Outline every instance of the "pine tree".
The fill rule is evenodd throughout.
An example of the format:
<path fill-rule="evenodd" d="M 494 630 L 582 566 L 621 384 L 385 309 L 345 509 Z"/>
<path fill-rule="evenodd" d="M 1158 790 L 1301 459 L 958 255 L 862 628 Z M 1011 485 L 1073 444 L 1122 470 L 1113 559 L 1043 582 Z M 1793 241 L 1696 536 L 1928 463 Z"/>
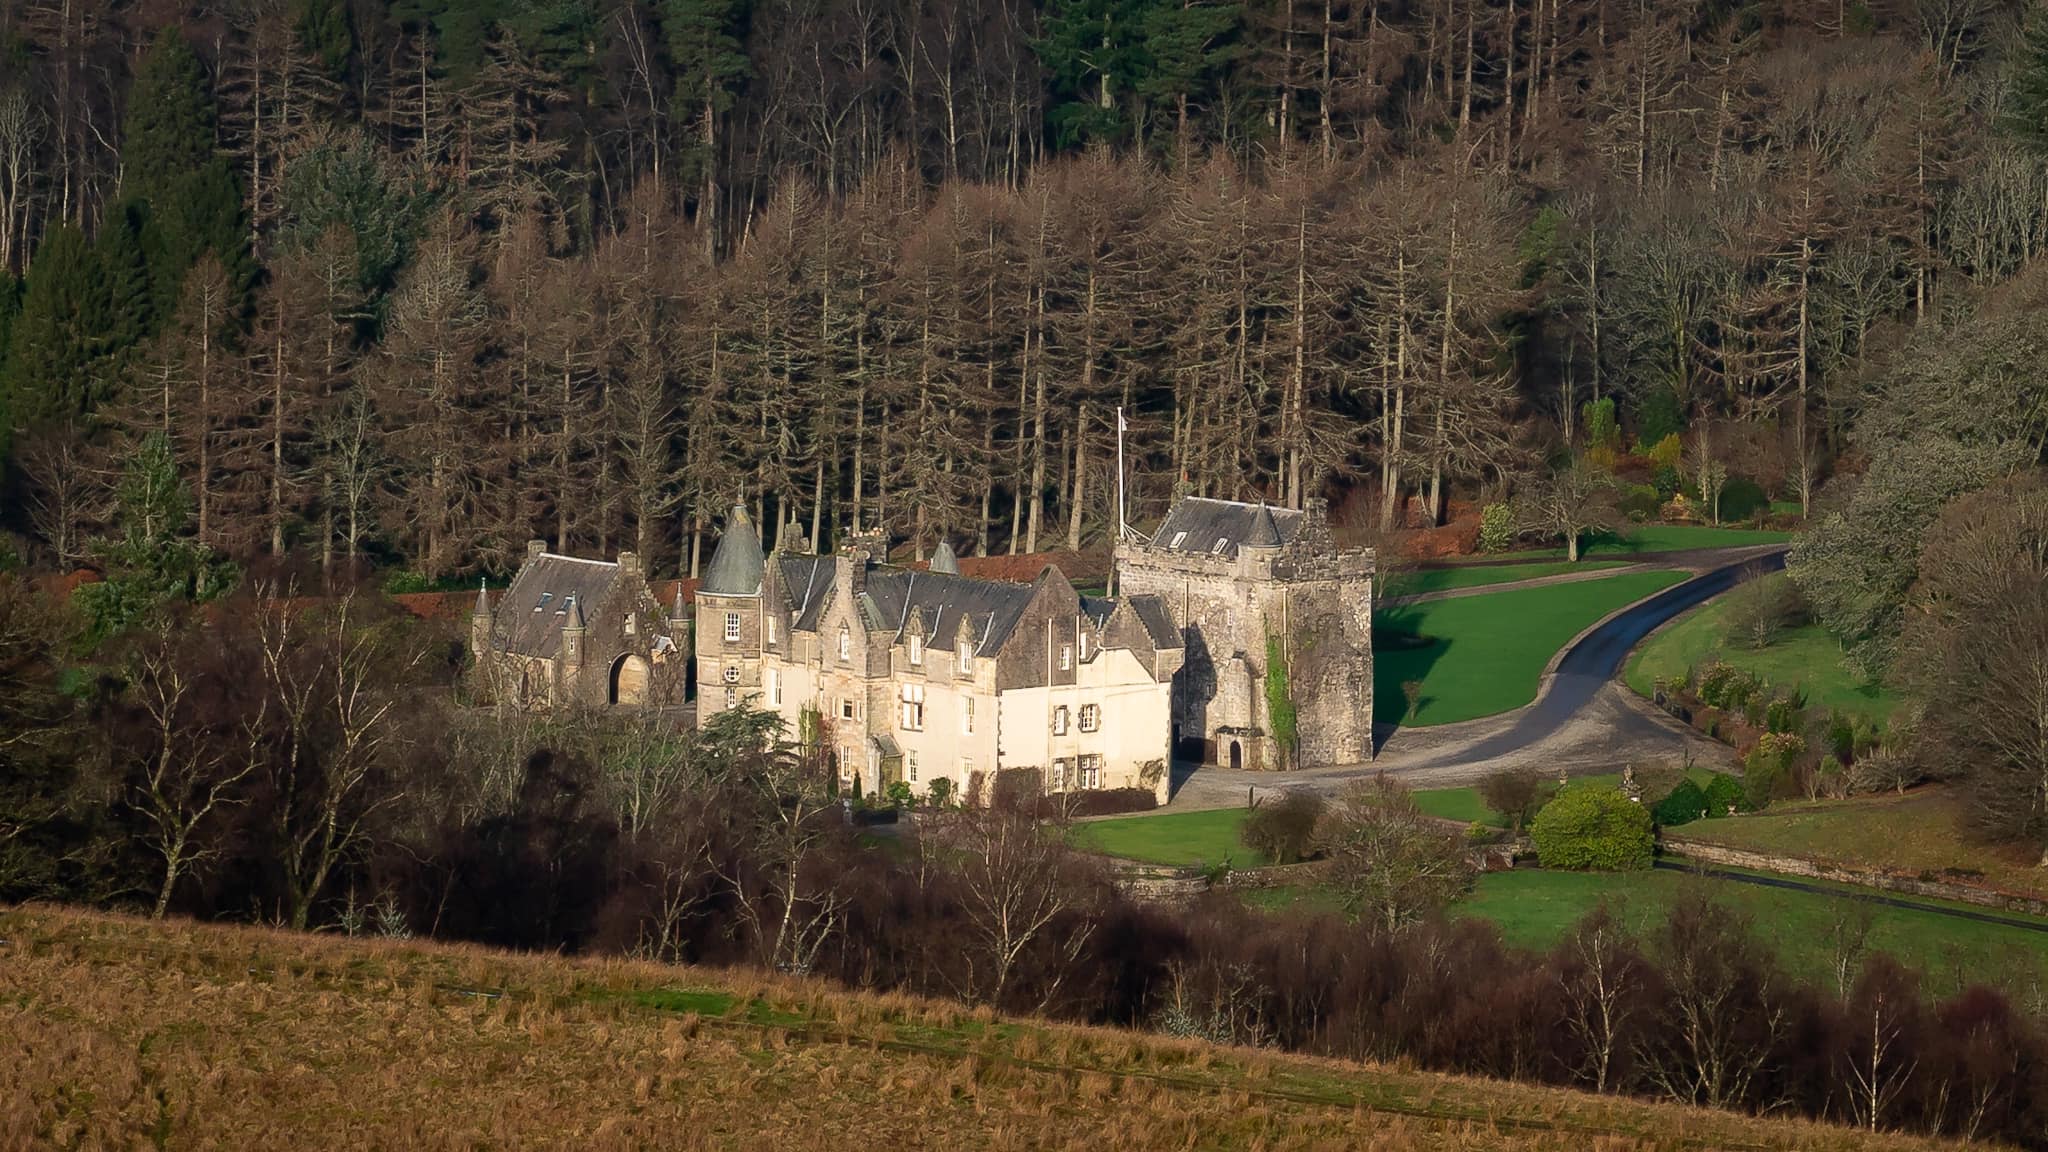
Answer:
<path fill-rule="evenodd" d="M 0 438 L 17 429 L 31 431 L 89 412 L 98 398 L 93 372 L 108 331 L 104 292 L 97 263 L 81 232 L 67 225 L 50 228 L 40 245 L 18 316 L 11 322 L 8 359 L 0 376 L 0 410 L 8 417 Z"/>
<path fill-rule="evenodd" d="M 217 120 L 202 66 L 176 25 L 164 27 L 144 57 L 129 96 L 122 151 L 123 194 L 151 203 L 165 196 L 177 181 L 204 166 L 213 155 Z"/>
<path fill-rule="evenodd" d="M 2025 20 L 2019 41 L 2012 49 L 2013 62 L 2011 80 L 2002 127 L 2036 152 L 2048 152 L 2048 10 L 2035 4 Z"/>

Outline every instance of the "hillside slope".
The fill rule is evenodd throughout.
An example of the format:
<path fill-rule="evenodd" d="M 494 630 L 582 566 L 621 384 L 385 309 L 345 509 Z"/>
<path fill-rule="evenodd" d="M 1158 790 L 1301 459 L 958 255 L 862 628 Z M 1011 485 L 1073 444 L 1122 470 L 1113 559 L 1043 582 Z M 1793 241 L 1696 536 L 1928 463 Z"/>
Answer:
<path fill-rule="evenodd" d="M 992 1017 L 930 1002 L 847 994 L 816 984 L 719 971 L 502 954 L 442 945 L 319 938 L 253 929 L 144 921 L 46 908 L 0 910 L 0 1142 L 0 1148 L 84 1147 L 379 1148 L 943 1148 L 1137 1150 L 1170 1148 L 1575 1150 L 1932 1148 L 1932 1143 L 1545 1090 Z"/>

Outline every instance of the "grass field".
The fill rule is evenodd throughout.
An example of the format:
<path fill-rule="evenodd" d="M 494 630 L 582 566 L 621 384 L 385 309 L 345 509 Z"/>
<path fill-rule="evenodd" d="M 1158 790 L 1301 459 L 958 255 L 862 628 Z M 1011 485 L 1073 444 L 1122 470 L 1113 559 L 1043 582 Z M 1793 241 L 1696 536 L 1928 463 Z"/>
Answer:
<path fill-rule="evenodd" d="M 1148 863 L 1182 866 L 1213 865 L 1228 859 L 1235 868 L 1259 867 L 1271 862 L 1242 844 L 1238 833 L 1247 812 L 1243 807 L 1200 811 L 1157 813 L 1075 824 L 1073 834 L 1075 844 L 1085 850 Z"/>
<path fill-rule="evenodd" d="M 1398 606 L 1382 612 L 1376 627 L 1384 634 L 1419 634 L 1429 641 L 1417 646 L 1378 645 L 1375 654 L 1375 721 L 1418 726 L 1444 724 L 1512 710 L 1533 701 L 1544 666 L 1568 640 L 1609 613 L 1686 579 L 1684 572 L 1653 571 L 1628 573 L 1593 580 Z M 1422 682 L 1419 705 L 1411 716 L 1401 685 L 1410 679 Z"/>
<path fill-rule="evenodd" d="M 1650 696 L 1657 678 L 1682 676 L 1690 669 L 1718 659 L 1744 669 L 1781 687 L 1799 686 L 1805 693 L 1809 706 L 1834 709 L 1882 720 L 1896 704 L 1896 696 L 1867 682 L 1844 665 L 1838 643 L 1817 623 L 1787 630 L 1769 647 L 1758 650 L 1726 642 L 1731 601 L 1722 596 L 1679 618 L 1641 645 L 1625 666 L 1625 681 L 1638 694 Z M 1780 573 L 1762 579 L 1785 580 Z"/>
<path fill-rule="evenodd" d="M 1640 554 L 1759 545 L 1785 542 L 1791 539 L 1791 533 L 1773 530 L 1686 525 L 1651 524 L 1628 527 L 1618 534 L 1611 533 L 1581 540 L 1581 557 L 1631 556 Z M 1562 546 L 1483 555 L 1466 558 L 1468 562 L 1475 560 L 1534 560 L 1565 557 L 1566 551 Z"/>
<path fill-rule="evenodd" d="M 10 1055 L 0 1082 L 0 1148 L 346 1148 L 811 1149 L 848 1147 L 1115 1150 L 1327 1149 L 1672 1152 L 1684 1148 L 1934 1150 L 1934 1142 L 1561 1091 L 994 1016 L 946 1004 L 861 994 L 756 974 L 294 935 L 263 929 L 167 924 L 41 908 L 0 910 L 0 1050 Z"/>
<path fill-rule="evenodd" d="M 1837 801 L 1776 803 L 1763 812 L 1739 817 L 1697 822 L 1672 831 L 1680 837 L 1754 851 L 1796 856 L 1911 875 L 1951 873 L 2010 891 L 2048 898 L 2048 875 L 2024 849 L 1993 847 L 1972 842 L 1960 831 L 1961 801 L 1952 793 L 1931 786 L 1907 794 L 1867 796 Z"/>
<path fill-rule="evenodd" d="M 1627 561 L 1612 560 L 1595 562 L 1538 562 L 1522 564 L 1443 567 L 1400 572 L 1388 579 L 1381 590 L 1383 598 L 1394 598 L 1520 581 L 1565 574 L 1608 570 L 1625 566 Z"/>

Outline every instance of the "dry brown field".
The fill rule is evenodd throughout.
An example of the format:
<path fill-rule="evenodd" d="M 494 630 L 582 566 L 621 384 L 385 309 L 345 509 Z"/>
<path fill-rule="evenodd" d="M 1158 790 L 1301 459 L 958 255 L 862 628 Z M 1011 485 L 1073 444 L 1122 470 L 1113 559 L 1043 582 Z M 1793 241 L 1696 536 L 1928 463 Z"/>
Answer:
<path fill-rule="evenodd" d="M 318 937 L 252 928 L 143 920 L 43 907 L 0 908 L 0 1149 L 588 1149 L 1081 1150 L 1310 1149 L 1634 1152 L 1686 1149 L 1925 1149 L 1934 1143 L 1559 1091 L 1017 1019 L 901 997 L 852 994 L 823 984 L 730 971 L 500 953 L 449 945 Z"/>

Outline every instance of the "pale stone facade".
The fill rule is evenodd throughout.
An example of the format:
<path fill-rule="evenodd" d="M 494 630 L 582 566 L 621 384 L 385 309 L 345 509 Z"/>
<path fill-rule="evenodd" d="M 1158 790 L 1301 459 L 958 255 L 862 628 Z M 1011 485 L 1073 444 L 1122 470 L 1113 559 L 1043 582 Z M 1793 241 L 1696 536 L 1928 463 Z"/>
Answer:
<path fill-rule="evenodd" d="M 577 707 L 642 707 L 681 702 L 684 686 L 687 619 L 679 602 L 669 612 L 654 598 L 634 553 L 624 551 L 613 563 L 548 553 L 544 541 L 534 540 L 512 585 L 495 600 L 482 588 L 470 621 L 471 685 L 480 700 L 502 706 L 538 710 Z"/>
<path fill-rule="evenodd" d="M 1121 541 L 1116 550 L 1117 589 L 1123 595 L 1154 595 L 1163 600 L 1182 632 L 1186 660 L 1175 680 L 1172 716 L 1173 738 L 1185 757 L 1203 760 L 1233 767 L 1270 768 L 1356 763 L 1372 759 L 1373 671 L 1371 637 L 1376 558 L 1370 549 L 1338 549 L 1329 535 L 1325 502 L 1312 498 L 1301 511 L 1188 497 L 1179 499 L 1149 541 Z M 1267 698 L 1268 654 L 1277 648 L 1286 662 L 1286 685 L 1297 714 L 1296 746 L 1291 757 L 1275 742 Z"/>
<path fill-rule="evenodd" d="M 1172 681 L 1181 661 L 1180 637 L 1162 603 L 1144 595 L 1117 601 L 1081 597 L 1057 569 L 1048 568 L 1030 585 L 961 577 L 944 548 L 927 572 L 879 565 L 880 540 L 855 537 L 838 555 L 816 556 L 796 548 L 762 557 L 756 532 L 736 507 L 696 596 L 699 721 L 745 702 L 781 715 L 791 734 L 815 739 L 834 754 L 843 787 L 871 795 L 900 780 L 922 796 L 943 778 L 955 796 L 983 795 L 997 772 L 1032 769 L 1047 790 L 1145 788 L 1166 800 Z"/>

